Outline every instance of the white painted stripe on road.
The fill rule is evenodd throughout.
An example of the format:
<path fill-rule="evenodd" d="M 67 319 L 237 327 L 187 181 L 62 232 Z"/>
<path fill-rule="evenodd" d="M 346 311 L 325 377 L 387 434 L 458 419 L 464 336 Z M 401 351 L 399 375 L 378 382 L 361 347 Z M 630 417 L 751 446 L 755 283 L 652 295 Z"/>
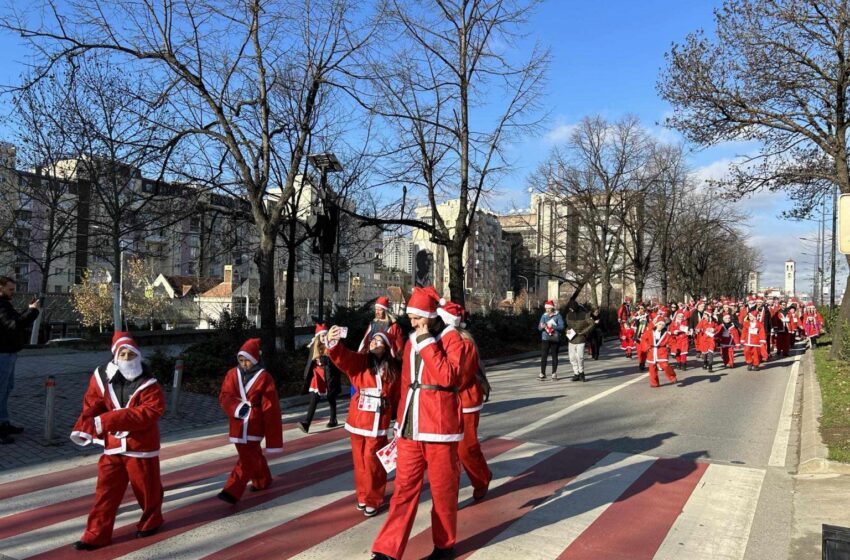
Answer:
<path fill-rule="evenodd" d="M 741 560 L 744 556 L 765 473 L 762 469 L 714 464 L 710 464 L 656 554 L 653 560 L 678 560 L 684 558 L 691 560 Z"/>
<path fill-rule="evenodd" d="M 646 380 L 648 374 L 643 374 L 617 385 L 588 398 L 573 404 L 559 411 L 511 432 L 502 437 L 518 439 L 535 430 L 549 425 L 553 422 L 602 399 L 630 385 Z"/>
<path fill-rule="evenodd" d="M 20 559 L 36 555 L 71 543 L 79 539 L 86 526 L 87 514 L 12 537 L 0 541 L 0 551 L 10 557 Z M 173 510 L 213 497 L 221 490 L 230 472 L 226 472 L 216 476 L 200 480 L 193 484 L 182 486 L 171 491 L 166 492 L 162 510 L 164 515 Z M 299 453 L 277 457 L 269 462 L 273 475 L 277 476 L 328 458 L 331 456 L 344 454 L 350 450 L 350 443 L 346 438 L 332 443 L 312 448 Z M 134 501 L 119 508 L 115 523 L 115 528 L 137 522 L 140 514 L 138 506 Z"/>
<path fill-rule="evenodd" d="M 791 433 L 795 395 L 800 364 L 800 355 L 797 355 L 791 368 L 789 379 L 787 383 L 786 389 L 777 429 L 768 464 L 771 467 L 784 467 L 786 462 L 787 452 Z"/>
<path fill-rule="evenodd" d="M 293 557 L 293 560 L 339 560 L 341 556 L 340 551 L 355 551 L 362 552 L 364 557 L 367 557 L 378 531 L 386 519 L 386 509 L 384 509 L 373 526 L 357 525 Z M 532 442 L 525 443 L 503 453 L 488 461 L 488 466 L 494 475 L 489 487 L 491 491 L 508 482 L 526 470 L 547 459 L 564 448 L 561 447 Z M 411 534 L 411 538 L 425 530 L 429 530 L 431 523 L 431 503 L 429 491 L 423 491 Z M 459 491 L 459 503 L 462 508 L 465 501 L 471 499 L 472 489 L 467 483 Z"/>
<path fill-rule="evenodd" d="M 556 558 L 580 535 L 627 489 L 655 462 L 656 458 L 643 455 L 628 455 L 620 453 L 610 453 L 591 468 L 582 473 L 530 512 L 515 522 L 485 546 L 472 555 L 469 559 L 490 560 L 525 558 Z"/>

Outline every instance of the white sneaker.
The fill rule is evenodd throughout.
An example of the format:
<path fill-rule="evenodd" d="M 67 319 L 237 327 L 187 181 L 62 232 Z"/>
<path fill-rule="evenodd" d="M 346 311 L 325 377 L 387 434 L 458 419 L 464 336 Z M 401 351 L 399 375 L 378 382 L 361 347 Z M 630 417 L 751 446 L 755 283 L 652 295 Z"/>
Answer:
<path fill-rule="evenodd" d="M 545 380 L 546 378 L 545 374 L 544 373 L 540 373 L 538 376 L 538 379 L 541 380 Z"/>
<path fill-rule="evenodd" d="M 554 382 L 554 380 L 558 380 L 559 379 L 557 374 L 552 374 L 551 378 Z"/>
<path fill-rule="evenodd" d="M 378 511 L 377 508 L 367 507 L 366 506 L 364 510 L 364 516 L 368 517 L 372 517 L 376 515 Z"/>
<path fill-rule="evenodd" d="M 359 503 L 356 505 L 356 509 L 359 511 L 363 511 L 366 507 L 366 505 L 364 504 Z"/>

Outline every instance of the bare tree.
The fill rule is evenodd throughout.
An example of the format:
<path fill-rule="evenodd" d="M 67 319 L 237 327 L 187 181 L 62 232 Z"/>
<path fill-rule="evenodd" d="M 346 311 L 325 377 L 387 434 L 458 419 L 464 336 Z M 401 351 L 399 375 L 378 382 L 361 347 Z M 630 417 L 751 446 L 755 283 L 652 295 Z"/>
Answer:
<path fill-rule="evenodd" d="M 354 14 L 355 2 L 336 0 L 183 0 L 159 4 L 120 0 L 75 0 L 61 4 L 48 0 L 45 11 L 30 10 L 33 24 L 20 14 L 4 18 L 3 26 L 30 39 L 40 52 L 46 69 L 60 60 L 94 50 L 103 51 L 132 63 L 153 82 L 151 101 L 166 101 L 181 118 L 173 123 L 171 146 L 191 137 L 201 137 L 220 147 L 222 158 L 218 166 L 232 173 L 232 183 L 249 203 L 258 238 L 255 260 L 260 274 L 260 309 L 264 356 L 270 361 L 274 358 L 276 316 L 274 276 L 275 251 L 285 203 L 292 195 L 310 134 L 318 124 L 333 81 L 345 82 L 345 69 L 353 54 L 370 39 L 374 21 L 366 14 Z M 273 180 L 281 190 L 276 202 L 268 203 L 268 189 Z"/>
<path fill-rule="evenodd" d="M 371 91 L 351 92 L 366 108 L 386 118 L 392 132 L 391 143 L 396 147 L 385 170 L 385 181 L 411 187 L 411 201 L 404 197 L 389 206 L 383 218 L 365 222 L 373 224 L 398 224 L 426 230 L 434 243 L 445 247 L 448 255 L 451 300 L 465 301 L 463 252 L 482 196 L 492 189 L 495 181 L 510 166 L 505 151 L 510 142 L 534 129 L 538 122 L 535 114 L 549 54 L 536 46 L 524 63 L 517 64 L 512 60 L 519 28 L 525 24 L 537 0 L 390 0 L 387 12 L 390 27 L 384 37 L 393 44 L 384 46 L 379 56 L 367 62 L 363 73 L 371 77 Z M 438 205 L 448 199 L 459 199 L 458 216 L 442 216 Z M 411 212 L 418 203 L 428 207 L 429 219 L 414 219 Z M 494 90 L 502 94 L 499 104 L 482 100 L 492 100 Z"/>
<path fill-rule="evenodd" d="M 702 145 L 738 140 L 757 140 L 763 145 L 760 153 L 733 167 L 731 179 L 722 182 L 733 194 L 740 195 L 763 188 L 790 191 L 799 204 L 799 213 L 804 214 L 816 206 L 820 198 L 837 186 L 842 193 L 850 193 L 850 166 L 848 162 L 847 135 L 850 118 L 848 111 L 848 88 L 850 84 L 850 7 L 845 0 L 727 0 L 715 14 L 715 38 L 709 38 L 702 32 L 693 33 L 680 45 L 674 45 L 668 56 L 667 68 L 660 77 L 658 87 L 662 96 L 674 106 L 674 113 L 667 123 L 684 133 L 688 139 Z M 850 279 L 849 275 L 832 349 L 832 356 L 837 357 L 842 349 L 843 322 L 850 319 Z"/>
<path fill-rule="evenodd" d="M 593 272 L 601 287 L 600 307 L 609 308 L 611 303 L 612 281 L 622 265 L 624 244 L 630 242 L 625 236 L 624 220 L 627 214 L 639 215 L 638 202 L 642 204 L 647 183 L 644 176 L 651 153 L 651 145 L 643 128 L 635 117 L 626 117 L 612 124 L 600 117 L 584 118 L 563 146 L 556 147 L 548 160 L 541 165 L 532 182 L 536 189 L 553 197 L 559 205 L 572 207 L 574 211 L 573 220 L 578 224 L 575 242 L 591 263 L 585 269 Z"/>

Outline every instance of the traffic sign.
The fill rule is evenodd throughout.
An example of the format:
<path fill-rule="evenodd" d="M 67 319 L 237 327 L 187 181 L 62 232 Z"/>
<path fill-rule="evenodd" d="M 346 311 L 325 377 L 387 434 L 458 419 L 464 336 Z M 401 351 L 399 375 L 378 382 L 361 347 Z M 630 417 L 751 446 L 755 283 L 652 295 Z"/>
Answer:
<path fill-rule="evenodd" d="M 838 225 L 837 229 L 838 233 L 838 250 L 843 254 L 850 254 L 850 194 L 841 194 L 838 200 L 837 219 Z"/>

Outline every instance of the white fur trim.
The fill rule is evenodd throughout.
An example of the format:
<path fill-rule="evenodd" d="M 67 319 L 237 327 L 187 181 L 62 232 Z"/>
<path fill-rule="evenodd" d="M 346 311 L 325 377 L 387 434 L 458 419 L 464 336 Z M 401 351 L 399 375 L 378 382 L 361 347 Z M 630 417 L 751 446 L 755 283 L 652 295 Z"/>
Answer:
<path fill-rule="evenodd" d="M 407 314 L 411 314 L 419 316 L 425 318 L 434 318 L 438 317 L 437 312 L 433 312 L 420 309 L 409 306 L 407 306 L 406 309 Z"/>
<path fill-rule="evenodd" d="M 460 323 L 460 317 L 453 315 L 447 311 L 443 308 L 438 308 L 436 312 L 440 318 L 441 317 L 446 324 L 457 327 Z"/>
<path fill-rule="evenodd" d="M 390 311 L 388 307 L 381 304 L 375 303 L 374 307 L 380 309 L 382 309 L 386 311 Z"/>
<path fill-rule="evenodd" d="M 76 445 L 84 447 L 91 444 L 94 438 L 89 434 L 85 432 L 73 431 L 70 435 L 71 441 Z"/>
<path fill-rule="evenodd" d="M 121 454 L 129 457 L 138 458 L 151 458 L 156 457 L 160 455 L 160 450 L 150 451 L 145 452 L 137 451 L 126 451 Z"/>
<path fill-rule="evenodd" d="M 420 342 L 416 342 L 415 345 L 416 351 L 419 352 L 427 346 L 436 343 L 436 339 L 433 337 L 429 337 Z"/>
<path fill-rule="evenodd" d="M 448 301 L 444 298 L 440 298 L 439 303 L 440 306 L 444 306 L 447 302 Z"/>
<path fill-rule="evenodd" d="M 384 429 L 372 430 L 368 430 L 360 428 L 355 427 L 346 422 L 344 426 L 345 430 L 349 432 L 354 434 L 359 435 L 366 437 L 377 437 L 387 435 L 388 430 Z"/>
<path fill-rule="evenodd" d="M 239 351 L 237 355 L 237 357 L 242 357 L 248 360 L 253 364 L 256 365 L 259 361 L 256 359 L 248 353 L 243 351 Z"/>
<path fill-rule="evenodd" d="M 413 441 L 438 442 L 446 442 L 463 441 L 463 433 L 455 434 L 437 434 L 418 432 L 414 434 Z"/>
<path fill-rule="evenodd" d="M 96 433 L 99 435 L 103 433 L 102 421 L 101 416 L 98 416 L 94 418 L 94 422 Z"/>
<path fill-rule="evenodd" d="M 463 414 L 464 413 L 473 413 L 482 410 L 484 405 L 483 404 L 475 407 L 466 407 L 462 409 Z"/>
<path fill-rule="evenodd" d="M 266 451 L 268 453 L 281 453 L 283 452 L 283 448 L 266 448 L 265 452 Z"/>

